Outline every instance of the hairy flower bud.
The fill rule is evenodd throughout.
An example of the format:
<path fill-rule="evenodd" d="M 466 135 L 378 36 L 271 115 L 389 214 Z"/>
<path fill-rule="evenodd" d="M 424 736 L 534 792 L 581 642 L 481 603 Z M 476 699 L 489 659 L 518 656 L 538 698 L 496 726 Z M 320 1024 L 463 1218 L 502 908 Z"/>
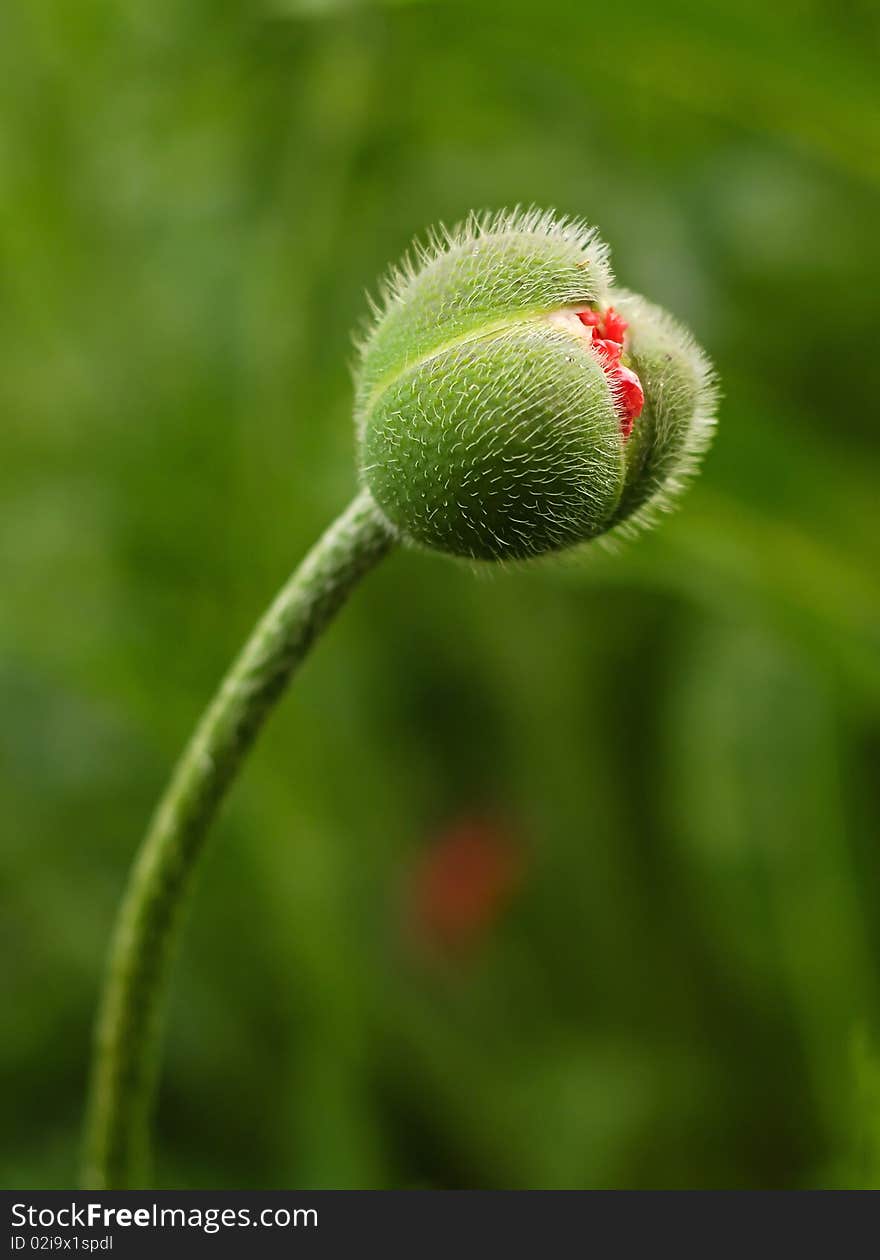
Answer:
<path fill-rule="evenodd" d="M 452 233 L 437 233 L 389 278 L 373 327 L 361 347 L 356 403 L 361 476 L 383 514 L 402 538 L 460 556 L 489 560 L 528 558 L 642 524 L 672 500 L 708 444 L 714 421 L 715 391 L 710 364 L 688 334 L 666 314 L 634 294 L 615 289 L 606 248 L 592 228 L 532 210 L 474 219 Z"/>

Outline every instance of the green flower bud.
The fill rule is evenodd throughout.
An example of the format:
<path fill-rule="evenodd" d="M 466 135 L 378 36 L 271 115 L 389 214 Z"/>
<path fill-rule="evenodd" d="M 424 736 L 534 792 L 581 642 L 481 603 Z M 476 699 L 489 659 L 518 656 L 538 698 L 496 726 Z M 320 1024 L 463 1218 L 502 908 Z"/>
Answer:
<path fill-rule="evenodd" d="M 355 395 L 361 477 L 384 516 L 403 539 L 460 556 L 484 560 L 525 559 L 646 523 L 677 494 L 711 437 L 716 397 L 711 366 L 688 334 L 666 314 L 635 295 L 614 288 L 605 244 L 584 224 L 531 210 L 474 219 L 452 233 L 435 234 L 390 276 L 372 328 L 361 347 Z"/>

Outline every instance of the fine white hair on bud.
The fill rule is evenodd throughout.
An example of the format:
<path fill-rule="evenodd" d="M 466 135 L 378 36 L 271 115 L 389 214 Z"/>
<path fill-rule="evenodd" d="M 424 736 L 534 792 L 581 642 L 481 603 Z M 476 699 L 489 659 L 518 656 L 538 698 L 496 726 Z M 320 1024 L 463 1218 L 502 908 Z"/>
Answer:
<path fill-rule="evenodd" d="M 647 524 L 675 498 L 710 441 L 717 399 L 712 368 L 689 334 L 659 308 L 614 285 L 607 249 L 592 227 L 548 212 L 516 210 L 470 218 L 455 230 L 436 229 L 387 277 L 370 327 L 359 348 L 355 407 L 361 477 L 383 515 L 402 539 L 456 555 L 481 560 L 525 559 Z"/>

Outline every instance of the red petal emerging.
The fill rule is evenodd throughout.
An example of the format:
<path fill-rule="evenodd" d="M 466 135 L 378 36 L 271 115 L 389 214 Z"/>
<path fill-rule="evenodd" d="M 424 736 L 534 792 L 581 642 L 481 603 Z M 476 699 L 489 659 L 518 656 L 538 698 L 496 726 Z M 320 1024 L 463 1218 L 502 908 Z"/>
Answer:
<path fill-rule="evenodd" d="M 610 306 L 603 311 L 587 309 L 575 313 L 583 325 L 592 329 L 592 344 L 609 379 L 613 383 L 622 436 L 625 442 L 630 436 L 634 422 L 642 412 L 644 404 L 644 392 L 639 378 L 635 372 L 620 363 L 623 350 L 624 336 L 629 324 Z"/>
<path fill-rule="evenodd" d="M 625 332 L 629 324 L 617 313 L 613 307 L 609 307 L 604 313 L 601 333 L 604 338 L 618 343 L 622 346 Z"/>
<path fill-rule="evenodd" d="M 604 311 L 584 310 L 574 312 L 585 327 L 593 329 L 593 347 L 614 389 L 614 393 L 624 443 L 633 431 L 633 422 L 638 420 L 644 406 L 644 394 L 642 383 L 632 369 L 623 367 L 619 356 L 623 354 L 623 338 L 630 324 L 609 305 Z"/>
<path fill-rule="evenodd" d="M 577 312 L 577 317 L 585 326 L 592 327 L 596 327 L 600 323 L 601 317 L 600 312 L 589 309 Z"/>
<path fill-rule="evenodd" d="M 594 332 L 592 345 L 603 359 L 606 369 L 618 363 L 622 352 L 622 345 L 615 341 L 597 338 Z"/>
<path fill-rule="evenodd" d="M 624 441 L 630 436 L 634 422 L 642 412 L 644 405 L 644 392 L 639 378 L 636 373 L 619 363 L 610 375 L 617 388 L 617 409 L 620 417 L 621 429 Z"/>
<path fill-rule="evenodd" d="M 575 313 L 582 324 L 595 329 L 594 339 L 598 338 L 615 342 L 622 345 L 628 324 L 613 307 L 609 307 L 602 311 L 587 309 Z"/>

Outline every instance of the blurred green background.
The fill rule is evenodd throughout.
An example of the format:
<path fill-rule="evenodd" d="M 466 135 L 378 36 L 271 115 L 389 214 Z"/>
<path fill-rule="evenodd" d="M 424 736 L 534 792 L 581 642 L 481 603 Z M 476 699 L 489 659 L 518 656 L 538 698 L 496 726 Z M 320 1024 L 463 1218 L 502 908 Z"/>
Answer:
<path fill-rule="evenodd" d="M 172 761 L 232 653 L 287 572 L 353 492 L 349 337 L 378 274 L 426 224 L 480 208 L 531 202 L 586 216 L 612 243 L 617 276 L 689 322 L 718 364 L 725 393 L 717 442 L 679 513 L 624 551 L 484 577 L 442 558 L 398 553 L 367 581 L 300 675 L 228 802 L 200 879 L 175 976 L 157 1128 L 156 1183 L 176 1187 L 775 1187 L 880 1185 L 880 611 L 877 412 L 880 173 L 877 4 L 741 0 L 540 4 L 18 0 L 0 13 L 0 226 L 0 480 L 0 793 L 2 797 L 2 1184 L 33 1189 L 74 1183 L 92 1013 L 113 913 L 136 844 Z M 461 940 L 437 919 L 456 912 L 455 838 L 465 830 L 497 869 Z"/>

